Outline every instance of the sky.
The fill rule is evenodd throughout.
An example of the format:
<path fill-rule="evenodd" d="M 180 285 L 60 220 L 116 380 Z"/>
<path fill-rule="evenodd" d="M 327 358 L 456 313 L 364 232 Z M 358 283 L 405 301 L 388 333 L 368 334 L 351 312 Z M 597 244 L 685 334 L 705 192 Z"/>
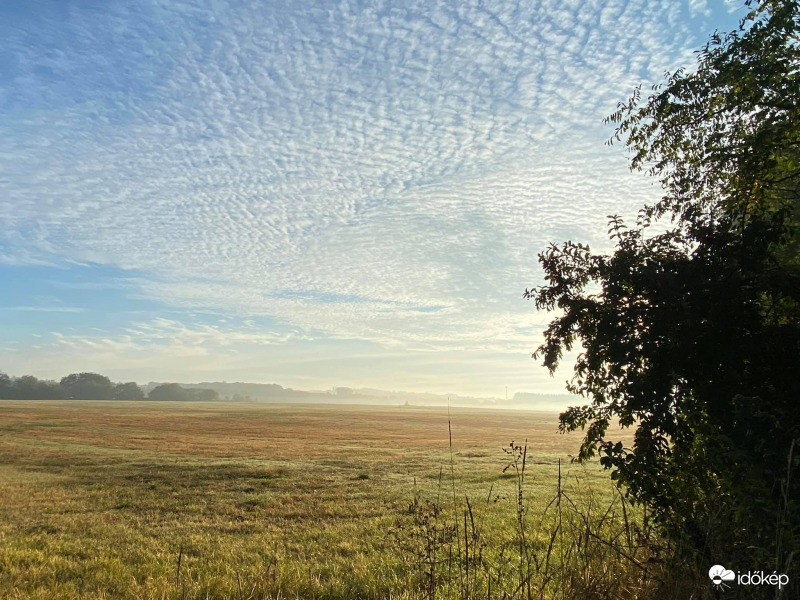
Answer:
<path fill-rule="evenodd" d="M 606 248 L 606 215 L 631 216 L 659 196 L 658 183 L 630 170 L 624 147 L 606 145 L 614 130 L 602 122 L 638 85 L 660 82 L 666 71 L 695 64 L 694 53 L 715 29 L 730 30 L 744 14 L 742 3 L 719 0 L 555 0 L 335 1 L 208 0 L 41 0 L 0 5 L 0 371 L 57 379 L 71 372 L 95 371 L 120 381 L 251 381 L 310 390 L 344 386 L 498 396 L 516 391 L 562 393 L 569 366 L 552 376 L 531 357 L 552 314 L 537 313 L 522 291 L 543 283 L 536 256 L 549 242 L 582 241 L 599 250 Z"/>

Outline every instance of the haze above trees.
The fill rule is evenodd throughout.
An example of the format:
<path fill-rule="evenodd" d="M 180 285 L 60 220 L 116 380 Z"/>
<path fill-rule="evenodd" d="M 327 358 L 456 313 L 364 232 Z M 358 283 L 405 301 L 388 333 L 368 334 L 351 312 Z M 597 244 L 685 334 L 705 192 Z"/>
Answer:
<path fill-rule="evenodd" d="M 103 400 L 212 401 L 330 404 L 354 404 L 421 407 L 447 406 L 469 408 L 499 408 L 558 412 L 576 399 L 573 395 L 517 392 L 507 398 L 466 396 L 462 395 L 367 388 L 337 387 L 326 390 L 298 390 L 271 383 L 223 382 L 182 383 L 150 382 L 140 386 L 134 382 L 114 383 L 107 377 L 94 373 L 80 373 L 68 375 L 59 381 L 41 380 L 33 376 L 11 377 L 0 371 L 0 399 L 29 400 Z"/>

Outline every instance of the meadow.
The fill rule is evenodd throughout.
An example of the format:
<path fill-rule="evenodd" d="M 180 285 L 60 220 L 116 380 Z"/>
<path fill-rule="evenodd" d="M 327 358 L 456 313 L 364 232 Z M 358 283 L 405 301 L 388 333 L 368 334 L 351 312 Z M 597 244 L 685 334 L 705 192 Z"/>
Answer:
<path fill-rule="evenodd" d="M 555 413 L 432 408 L 208 403 L 4 401 L 0 404 L 0 597 L 53 599 L 146 598 L 519 598 L 635 597 L 647 588 L 645 559 L 635 537 L 642 534 L 641 515 L 624 503 L 599 465 L 569 463 L 580 441 L 579 434 L 559 435 Z"/>

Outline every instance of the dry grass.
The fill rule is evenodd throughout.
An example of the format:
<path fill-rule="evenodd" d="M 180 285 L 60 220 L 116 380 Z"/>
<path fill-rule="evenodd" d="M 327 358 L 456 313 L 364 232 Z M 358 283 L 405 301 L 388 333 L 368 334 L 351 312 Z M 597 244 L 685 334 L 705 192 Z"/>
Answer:
<path fill-rule="evenodd" d="M 411 568 L 388 533 L 406 515 L 415 492 L 432 499 L 442 495 L 441 472 L 449 475 L 451 457 L 446 409 L 238 404 L 3 401 L 0 405 L 0 598 L 363 598 L 416 597 L 420 591 L 408 584 Z M 513 533 L 515 502 L 514 479 L 501 473 L 508 460 L 501 450 L 511 440 L 528 440 L 529 511 L 543 510 L 553 493 L 559 461 L 576 451 L 580 437 L 558 434 L 556 414 L 457 409 L 451 412 L 453 469 L 459 496 L 473 498 L 501 497 L 483 517 L 487 545 Z M 613 495 L 606 475 L 594 467 L 565 466 L 564 479 L 569 484 L 580 475 L 571 492 L 576 498 L 588 494 Z"/>

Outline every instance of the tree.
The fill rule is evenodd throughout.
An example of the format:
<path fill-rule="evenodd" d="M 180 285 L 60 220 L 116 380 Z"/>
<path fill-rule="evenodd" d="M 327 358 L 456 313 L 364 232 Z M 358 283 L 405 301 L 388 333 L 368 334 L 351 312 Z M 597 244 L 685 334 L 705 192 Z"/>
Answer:
<path fill-rule="evenodd" d="M 10 377 L 4 372 L 0 372 L 0 399 L 7 399 L 12 397 L 12 382 Z"/>
<path fill-rule="evenodd" d="M 60 386 L 67 398 L 74 399 L 95 400 L 112 399 L 114 392 L 114 387 L 109 378 L 95 373 L 79 373 L 75 374 L 71 374 L 61 379 Z"/>
<path fill-rule="evenodd" d="M 11 388 L 10 397 L 14 399 L 31 399 L 38 400 L 63 398 L 63 393 L 59 386 L 53 382 L 40 380 L 33 376 L 27 375 L 10 380 L 12 384 Z"/>
<path fill-rule="evenodd" d="M 131 401 L 142 400 L 144 399 L 144 394 L 140 387 L 134 382 L 129 382 L 127 383 L 119 383 L 114 386 L 114 390 L 112 398 L 115 400 L 127 400 Z"/>
<path fill-rule="evenodd" d="M 202 388 L 197 388 L 195 389 L 186 390 L 189 394 L 191 400 L 196 401 L 219 401 L 219 395 L 217 391 L 212 389 Z"/>
<path fill-rule="evenodd" d="M 160 384 L 150 392 L 148 396 L 150 400 L 169 401 L 215 401 L 219 400 L 219 395 L 216 390 L 203 388 L 185 388 L 175 383 Z"/>
<path fill-rule="evenodd" d="M 565 352 L 580 348 L 569 390 L 588 399 L 588 405 L 570 408 L 560 416 L 562 431 L 586 429 L 579 458 L 600 455 L 601 462 L 632 497 L 650 506 L 667 536 L 694 551 L 698 566 L 719 563 L 744 569 L 761 568 L 796 574 L 796 556 L 800 549 L 800 487 L 796 471 L 800 455 L 800 225 L 800 9 L 795 1 L 747 2 L 751 10 L 735 32 L 715 35 L 699 55 L 696 71 L 674 73 L 642 103 L 640 90 L 608 120 L 618 126 L 614 140 L 623 140 L 633 154 L 632 169 L 644 169 L 662 181 L 663 200 L 642 210 L 631 230 L 618 217 L 610 217 L 609 234 L 616 247 L 611 255 L 595 254 L 579 242 L 553 245 L 539 256 L 547 284 L 526 292 L 538 309 L 563 311 L 546 329 L 544 342 L 535 353 L 553 373 Z M 631 449 L 608 438 L 608 428 L 615 422 L 637 429 Z M 653 225 L 670 218 L 667 232 L 655 233 Z"/>
<path fill-rule="evenodd" d="M 178 384 L 174 383 L 170 383 L 166 384 L 161 384 L 157 386 L 147 395 L 150 400 L 163 401 L 186 401 L 190 399 L 190 396 L 186 390 Z"/>

